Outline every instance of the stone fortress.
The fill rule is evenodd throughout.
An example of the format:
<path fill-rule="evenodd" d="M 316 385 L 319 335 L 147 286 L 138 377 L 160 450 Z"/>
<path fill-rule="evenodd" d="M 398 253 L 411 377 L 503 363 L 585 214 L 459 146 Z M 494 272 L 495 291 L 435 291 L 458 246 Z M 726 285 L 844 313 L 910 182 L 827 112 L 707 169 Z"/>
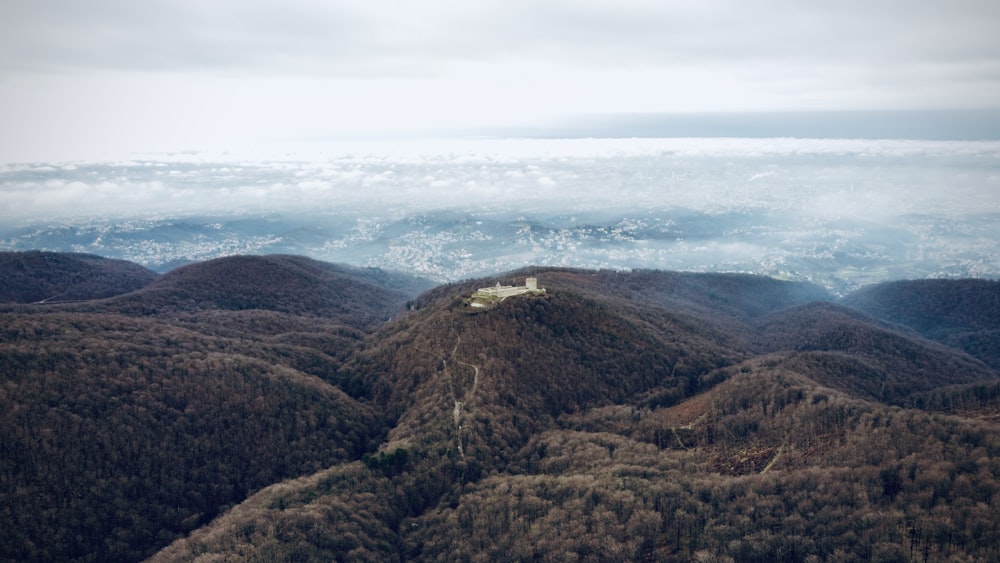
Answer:
<path fill-rule="evenodd" d="M 488 304 L 503 300 L 508 297 L 529 293 L 544 293 L 546 289 L 538 289 L 537 278 L 531 277 L 526 277 L 524 286 L 506 286 L 499 283 L 492 287 L 481 288 L 472 294 L 470 305 L 472 307 L 484 307 Z"/>

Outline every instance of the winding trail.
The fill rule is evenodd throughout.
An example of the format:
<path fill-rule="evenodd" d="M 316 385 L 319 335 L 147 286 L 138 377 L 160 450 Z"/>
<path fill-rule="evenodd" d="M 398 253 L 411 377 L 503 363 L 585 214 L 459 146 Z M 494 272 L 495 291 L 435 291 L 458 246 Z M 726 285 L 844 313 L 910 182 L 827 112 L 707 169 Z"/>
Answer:
<path fill-rule="evenodd" d="M 774 456 L 770 461 L 760 472 L 760 474 L 764 474 L 774 466 L 779 460 L 787 444 L 792 431 L 790 429 L 786 434 L 784 439 L 781 445 L 778 449 Z"/>
<path fill-rule="evenodd" d="M 450 378 L 449 387 L 454 406 L 452 413 L 453 422 L 456 428 L 456 445 L 460 458 L 465 458 L 462 436 L 463 427 L 461 423 L 463 408 L 475 398 L 478 388 L 480 369 L 477 365 L 462 361 L 455 358 L 462 338 L 457 336 L 455 345 L 447 359 L 442 360 L 443 370 L 446 376 Z M 449 359 L 457 364 L 471 368 L 473 372 L 473 379 L 471 389 L 461 392 L 448 370 L 448 363 Z"/>

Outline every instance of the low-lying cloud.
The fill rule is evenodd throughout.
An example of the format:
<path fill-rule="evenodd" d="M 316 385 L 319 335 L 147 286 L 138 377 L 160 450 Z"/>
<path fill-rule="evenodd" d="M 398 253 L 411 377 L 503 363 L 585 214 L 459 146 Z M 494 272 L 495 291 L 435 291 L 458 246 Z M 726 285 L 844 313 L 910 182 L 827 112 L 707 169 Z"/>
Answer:
<path fill-rule="evenodd" d="M 248 212 L 359 212 L 406 213 L 438 209 L 552 211 L 576 212 L 603 209 L 687 209 L 711 214 L 744 209 L 766 209 L 805 216 L 872 218 L 924 213 L 959 215 L 1000 211 L 998 160 L 1000 142 L 973 142 L 757 139 L 580 139 L 576 140 L 493 140 L 455 142 L 413 142 L 371 146 L 352 152 L 299 153 L 292 157 L 242 160 L 224 155 L 177 155 L 134 161 L 6 166 L 0 169 L 0 219 L 9 224 L 81 217 L 125 217 Z"/>

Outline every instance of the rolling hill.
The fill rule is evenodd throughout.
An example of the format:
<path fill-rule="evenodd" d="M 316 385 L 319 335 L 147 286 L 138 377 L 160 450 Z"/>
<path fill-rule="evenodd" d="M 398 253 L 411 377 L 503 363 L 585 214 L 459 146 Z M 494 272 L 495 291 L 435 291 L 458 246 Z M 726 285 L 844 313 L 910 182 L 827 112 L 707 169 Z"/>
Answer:
<path fill-rule="evenodd" d="M 261 486 L 357 458 L 373 447 L 385 430 L 381 416 L 338 384 L 341 362 L 359 348 L 367 328 L 384 322 L 412 296 L 405 288 L 422 281 L 387 273 L 334 266 L 296 257 L 230 257 L 182 268 L 131 292 L 103 299 L 61 304 L 12 305 L 0 312 L 0 363 L 3 367 L 0 419 L 0 470 L 4 484 L 2 556 L 6 560 L 141 560 L 158 546 L 200 525 Z M 72 256 L 59 259 L 75 268 Z"/>
<path fill-rule="evenodd" d="M 911 280 L 880 284 L 857 291 L 843 299 L 844 304 L 864 311 L 876 317 L 911 328 L 925 337 L 965 351 L 995 368 L 1000 370 L 1000 281 L 972 279 L 954 280 L 935 280 Z"/>
<path fill-rule="evenodd" d="M 142 288 L 155 280 L 158 275 L 154 272 L 131 262 L 84 254 L 32 251 L 19 252 L 0 252 L 0 303 L 18 303 L 55 302 L 96 299 L 122 294 Z"/>
<path fill-rule="evenodd" d="M 180 561 L 209 560 L 630 560 L 807 561 L 820 560 L 993 560 L 999 557 L 1000 427 L 987 413 L 1000 407 L 1000 376 L 990 362 L 894 315 L 848 298 L 839 303 L 817 286 L 742 275 L 531 268 L 421 291 L 420 280 L 288 256 L 231 257 L 179 268 L 136 291 L 101 300 L 59 305 L 9 305 L 0 312 L 2 379 L 0 558 L 23 560 Z M 512 297 L 483 309 L 470 308 L 468 297 L 478 287 L 521 281 L 530 274 L 546 292 Z M 992 326 L 972 309 L 946 322 L 953 333 Z M 944 286 L 925 290 L 925 299 L 953 300 Z"/>
<path fill-rule="evenodd" d="M 910 332 L 894 330 L 892 326 L 852 309 L 830 303 L 813 303 L 776 313 L 762 319 L 757 325 L 756 336 L 765 351 L 796 351 L 796 360 L 809 366 L 806 370 L 812 379 L 827 386 L 849 392 L 858 397 L 900 405 L 909 395 L 947 386 L 994 379 L 997 371 L 965 352 L 923 338 Z"/>
<path fill-rule="evenodd" d="M 269 255 L 265 256 L 232 256 L 183 266 L 169 272 L 134 294 L 120 297 L 113 306 L 126 313 L 155 314 L 169 312 L 234 311 L 266 311 L 306 317 L 335 318 L 346 324 L 357 327 L 371 326 L 386 321 L 417 293 L 430 287 L 428 282 L 407 275 L 389 273 L 374 269 L 360 269 L 326 263 L 299 256 Z"/>

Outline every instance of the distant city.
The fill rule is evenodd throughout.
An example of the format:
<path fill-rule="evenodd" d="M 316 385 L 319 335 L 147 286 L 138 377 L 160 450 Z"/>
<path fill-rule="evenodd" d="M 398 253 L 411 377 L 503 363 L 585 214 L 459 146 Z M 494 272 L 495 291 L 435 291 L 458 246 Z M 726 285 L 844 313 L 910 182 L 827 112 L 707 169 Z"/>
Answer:
<path fill-rule="evenodd" d="M 938 277 L 999 277 L 1000 265 L 1000 141 L 973 141 L 706 138 L 698 139 L 515 139 L 459 140 L 345 147 L 327 153 L 244 160 L 218 155 L 164 155 L 111 163 L 6 164 L 0 171 L 0 250 L 38 249 L 81 252 L 134 261 L 161 272 L 194 261 L 235 254 L 290 253 L 335 262 L 409 272 L 441 283 L 487 275 L 533 264 L 592 268 L 743 272 L 816 282 L 839 294 L 886 279 Z"/>

